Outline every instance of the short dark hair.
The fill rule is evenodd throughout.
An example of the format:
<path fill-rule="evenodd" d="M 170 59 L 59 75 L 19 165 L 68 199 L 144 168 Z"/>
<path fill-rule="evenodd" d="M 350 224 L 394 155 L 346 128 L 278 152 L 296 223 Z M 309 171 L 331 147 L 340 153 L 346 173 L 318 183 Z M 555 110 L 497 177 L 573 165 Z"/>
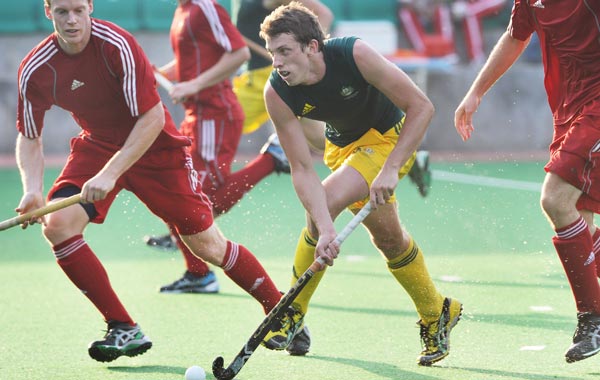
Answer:
<path fill-rule="evenodd" d="M 313 39 L 317 41 L 319 46 L 319 50 L 322 50 L 326 36 L 318 20 L 318 17 L 309 9 L 297 1 L 293 1 L 287 5 L 280 6 L 265 18 L 260 27 L 260 37 L 266 40 L 267 37 L 272 38 L 281 34 L 290 34 L 303 46 L 307 46 Z"/>
<path fill-rule="evenodd" d="M 44 0 L 44 5 L 49 8 L 50 6 L 51 8 L 51 0 Z M 91 1 L 92 0 L 88 0 L 88 5 Z"/>

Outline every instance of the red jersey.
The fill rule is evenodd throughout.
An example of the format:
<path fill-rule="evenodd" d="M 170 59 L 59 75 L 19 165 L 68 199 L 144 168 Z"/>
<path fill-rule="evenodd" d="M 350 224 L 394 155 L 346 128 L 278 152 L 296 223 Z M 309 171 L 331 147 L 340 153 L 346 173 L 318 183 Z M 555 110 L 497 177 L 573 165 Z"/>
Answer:
<path fill-rule="evenodd" d="M 535 30 L 540 38 L 545 74 L 545 86 L 550 107 L 557 123 L 567 122 L 582 106 L 600 95 L 600 16 L 600 1 L 596 0 L 515 0 L 508 31 L 512 37 L 525 41 Z"/>
<path fill-rule="evenodd" d="M 177 61 L 176 71 L 178 81 L 185 81 L 193 79 L 217 63 L 224 53 L 233 51 L 245 46 L 243 38 L 237 29 L 232 23 L 226 10 L 220 5 L 211 0 L 192 0 L 184 4 L 180 4 L 176 9 L 170 31 L 171 44 Z M 208 117 L 225 112 L 231 113 L 233 119 L 243 119 L 243 112 L 233 91 L 231 81 L 226 80 L 211 87 L 204 89 L 197 94 L 193 101 L 189 101 L 184 104 L 187 110 L 199 108 L 198 111 L 202 112 L 202 117 Z"/>
<path fill-rule="evenodd" d="M 111 23 L 92 18 L 91 35 L 89 43 L 81 53 L 69 55 L 64 52 L 59 45 L 56 34 L 52 34 L 44 40 L 22 60 L 18 73 L 19 94 L 16 126 L 20 133 L 29 138 L 41 136 L 45 112 L 54 105 L 69 111 L 82 130 L 82 135 L 117 149 L 123 145 L 139 117 L 160 102 L 151 65 L 146 56 L 131 34 Z M 190 144 L 189 139 L 179 134 L 169 112 L 165 108 L 165 127 L 149 150 L 186 146 Z"/>

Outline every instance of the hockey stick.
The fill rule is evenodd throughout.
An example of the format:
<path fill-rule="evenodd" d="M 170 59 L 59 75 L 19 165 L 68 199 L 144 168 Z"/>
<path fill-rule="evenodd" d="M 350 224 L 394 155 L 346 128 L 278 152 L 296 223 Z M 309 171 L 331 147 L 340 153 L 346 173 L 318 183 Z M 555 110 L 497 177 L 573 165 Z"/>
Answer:
<path fill-rule="evenodd" d="M 228 367 L 224 369 L 224 358 L 219 356 L 213 362 L 212 367 L 213 375 L 220 380 L 231 380 L 237 375 L 270 330 L 273 324 L 282 317 L 283 314 L 314 275 L 314 274 L 320 270 L 325 263 L 323 259 L 318 257 L 282 298 L 275 307 L 271 310 L 263 321 L 254 332 L 241 350 Z M 342 230 L 335 239 L 340 245 L 350 234 L 366 217 L 371 211 L 371 205 L 369 203 L 362 208 Z"/>
<path fill-rule="evenodd" d="M 162 74 L 159 72 L 155 70 L 154 75 L 156 80 L 159 85 L 160 86 L 168 92 L 170 92 L 173 87 L 174 87 L 173 83 Z"/>
<path fill-rule="evenodd" d="M 20 224 L 35 218 L 38 218 L 45 215 L 59 210 L 75 204 L 80 202 L 81 199 L 80 194 L 76 194 L 69 197 L 47 205 L 37 209 L 1 222 L 0 223 L 0 231 L 2 231 Z"/>

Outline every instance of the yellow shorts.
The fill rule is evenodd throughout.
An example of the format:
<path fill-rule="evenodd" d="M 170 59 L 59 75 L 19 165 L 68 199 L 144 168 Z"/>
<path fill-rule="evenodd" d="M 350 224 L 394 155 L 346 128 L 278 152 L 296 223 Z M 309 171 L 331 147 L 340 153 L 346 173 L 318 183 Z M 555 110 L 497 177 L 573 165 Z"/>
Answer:
<path fill-rule="evenodd" d="M 268 67 L 246 71 L 233 79 L 234 92 L 242 106 L 245 116 L 243 134 L 248 134 L 253 132 L 269 120 L 264 101 L 263 94 L 264 87 L 267 82 L 272 71 L 272 66 L 266 66 Z"/>
<path fill-rule="evenodd" d="M 324 154 L 324 162 L 333 172 L 343 165 L 349 166 L 357 170 L 367 182 L 369 188 L 373 181 L 380 171 L 388 156 L 395 146 L 398 139 L 398 134 L 401 128 L 401 121 L 396 127 L 391 128 L 383 135 L 375 129 L 371 129 L 358 140 L 353 143 L 341 148 L 327 141 Z M 412 155 L 403 167 L 399 170 L 398 175 L 399 179 L 405 176 L 410 170 L 416 158 L 416 151 Z M 349 210 L 357 210 L 361 208 L 369 201 L 369 197 L 364 199 L 349 206 Z M 396 199 L 393 194 L 388 203 L 393 203 Z"/>

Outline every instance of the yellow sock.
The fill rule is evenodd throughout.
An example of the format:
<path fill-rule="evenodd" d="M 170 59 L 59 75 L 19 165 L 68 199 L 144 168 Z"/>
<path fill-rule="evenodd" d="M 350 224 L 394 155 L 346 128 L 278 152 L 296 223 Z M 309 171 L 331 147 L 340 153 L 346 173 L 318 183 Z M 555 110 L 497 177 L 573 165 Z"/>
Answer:
<path fill-rule="evenodd" d="M 387 262 L 388 269 L 410 296 L 422 321 L 426 324 L 428 324 L 438 319 L 442 309 L 444 297 L 438 292 L 427 270 L 422 252 L 411 237 L 408 249 L 396 258 Z"/>
<path fill-rule="evenodd" d="M 315 239 L 310 236 L 306 228 L 304 228 L 301 233 L 297 246 L 295 255 L 291 285 L 293 285 L 298 279 L 310 266 L 314 261 L 314 255 L 317 242 Z M 322 270 L 314 274 L 313 278 L 309 281 L 303 289 L 298 295 L 293 304 L 295 308 L 305 314 L 306 314 L 310 300 L 326 270 Z"/>

